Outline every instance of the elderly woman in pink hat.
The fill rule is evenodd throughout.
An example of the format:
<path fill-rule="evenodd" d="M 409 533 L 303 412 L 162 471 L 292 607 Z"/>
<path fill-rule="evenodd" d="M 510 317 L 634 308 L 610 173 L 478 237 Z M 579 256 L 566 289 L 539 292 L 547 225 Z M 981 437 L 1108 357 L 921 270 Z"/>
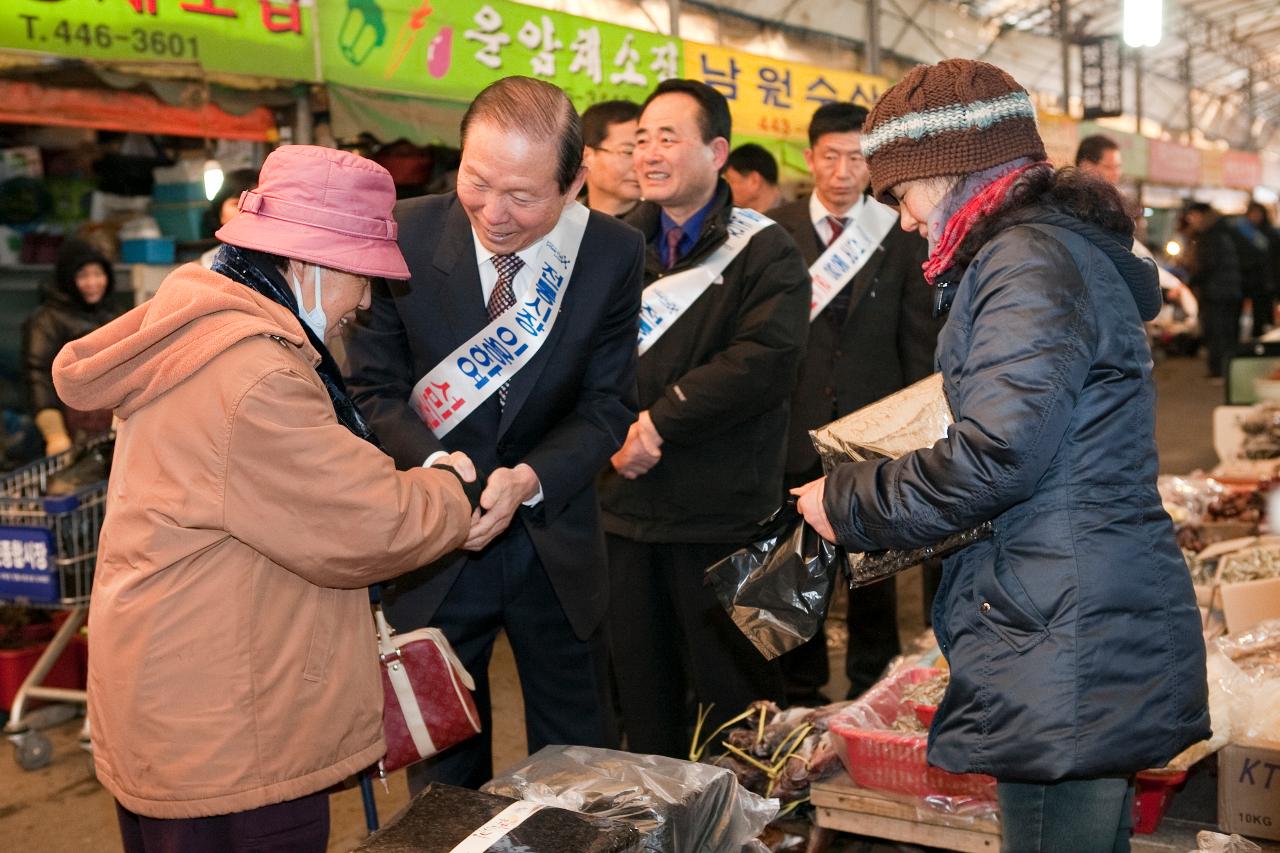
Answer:
<path fill-rule="evenodd" d="M 152 300 L 61 350 L 53 372 L 60 397 L 81 410 L 113 408 L 120 422 L 92 598 L 89 709 L 98 778 L 115 797 L 126 851 L 324 851 L 328 835 L 327 788 L 376 762 L 384 753 L 375 637 L 365 587 L 425 564 L 464 544 L 473 508 L 462 480 L 475 478 L 469 459 L 456 453 L 435 469 L 397 471 L 349 398 L 325 343 L 369 298 L 370 276 L 409 277 L 396 243 L 393 182 L 384 168 L 350 153 L 309 146 L 285 146 L 267 157 L 258 188 L 242 194 L 239 213 L 217 235 L 223 244 L 210 271 L 191 263 L 171 273 Z"/>

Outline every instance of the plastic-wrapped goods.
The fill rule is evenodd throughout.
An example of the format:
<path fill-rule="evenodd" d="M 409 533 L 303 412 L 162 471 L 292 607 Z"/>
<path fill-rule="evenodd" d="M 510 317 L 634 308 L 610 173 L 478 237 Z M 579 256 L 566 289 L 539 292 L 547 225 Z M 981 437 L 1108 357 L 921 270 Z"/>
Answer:
<path fill-rule="evenodd" d="M 743 789 L 728 769 L 664 757 L 577 746 L 547 746 L 521 764 L 485 784 L 482 790 L 630 824 L 644 836 L 642 849 L 651 853 L 741 853 L 777 814 L 778 800 L 765 799 Z M 581 851 L 579 846 L 562 844 L 558 850 Z"/>
<path fill-rule="evenodd" d="M 948 428 L 954 421 L 944 390 L 941 373 L 934 375 L 809 433 L 827 474 L 840 463 L 886 458 L 895 459 L 909 452 L 930 447 L 946 436 Z M 991 522 L 985 522 L 973 528 L 956 534 L 929 546 L 913 549 L 892 549 L 864 554 L 848 554 L 851 587 L 865 585 L 916 565 L 929 558 L 941 556 L 964 547 L 991 534 Z"/>
<path fill-rule="evenodd" d="M 1211 701 L 1215 686 L 1225 694 L 1230 724 L 1230 734 L 1233 741 L 1257 740 L 1280 741 L 1280 619 L 1272 619 L 1257 624 L 1245 631 L 1219 638 L 1213 642 L 1217 653 L 1212 649 L 1209 658 Z"/>
<path fill-rule="evenodd" d="M 775 522 L 777 532 L 735 552 L 708 569 L 705 578 L 736 625 L 766 659 L 771 660 L 809 640 L 821 630 L 838 568 L 838 549 L 821 538 L 795 511 L 794 504 L 789 502 Z"/>
<path fill-rule="evenodd" d="M 1260 853 L 1262 847 L 1237 834 L 1227 835 L 1210 831 L 1199 831 L 1197 835 L 1197 850 L 1190 853 L 1201 853 L 1205 851 L 1209 853 Z"/>
<path fill-rule="evenodd" d="M 397 819 L 371 836 L 355 853 L 547 853 L 637 853 L 644 849 L 637 830 L 632 826 L 600 816 L 578 814 L 561 808 L 519 802 L 511 798 L 433 783 L 417 795 Z"/>

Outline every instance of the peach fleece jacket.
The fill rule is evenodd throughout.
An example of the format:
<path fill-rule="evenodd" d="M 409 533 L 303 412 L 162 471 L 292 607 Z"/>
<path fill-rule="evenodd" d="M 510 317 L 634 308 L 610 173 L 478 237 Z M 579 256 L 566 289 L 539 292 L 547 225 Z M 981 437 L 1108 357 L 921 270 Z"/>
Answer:
<path fill-rule="evenodd" d="M 90 627 L 89 710 L 98 778 L 127 809 L 150 817 L 185 818 L 237 812 L 314 793 L 377 761 L 384 751 L 381 729 L 382 695 L 366 586 L 427 564 L 461 545 L 467 533 L 470 507 L 454 476 L 428 468 L 397 472 L 391 459 L 340 425 L 314 366 L 319 359 L 291 312 L 232 280 L 190 263 L 171 273 L 153 299 L 60 351 L 53 376 L 61 398 L 77 408 L 113 408 L 120 420 L 92 596 Z"/>

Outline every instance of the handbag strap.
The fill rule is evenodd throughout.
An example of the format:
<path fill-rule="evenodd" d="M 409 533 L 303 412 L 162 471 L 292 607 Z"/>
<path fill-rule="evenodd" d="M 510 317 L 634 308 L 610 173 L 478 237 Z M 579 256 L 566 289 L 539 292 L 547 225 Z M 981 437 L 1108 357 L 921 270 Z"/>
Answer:
<path fill-rule="evenodd" d="M 420 756 L 427 756 L 434 754 L 436 750 L 430 735 L 398 649 L 393 642 L 390 628 L 380 604 L 374 607 L 374 616 L 378 631 L 379 656 L 405 720 L 408 731 Z"/>

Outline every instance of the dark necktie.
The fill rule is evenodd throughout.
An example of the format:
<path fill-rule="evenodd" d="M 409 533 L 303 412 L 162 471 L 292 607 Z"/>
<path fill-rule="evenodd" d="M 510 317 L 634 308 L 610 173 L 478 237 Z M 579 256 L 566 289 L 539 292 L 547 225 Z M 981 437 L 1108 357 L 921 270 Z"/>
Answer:
<path fill-rule="evenodd" d="M 666 237 L 668 252 L 668 256 L 666 268 L 670 269 L 675 266 L 678 261 L 678 245 L 683 236 L 683 230 L 679 227 L 674 227 L 667 232 Z"/>
<path fill-rule="evenodd" d="M 846 284 L 833 298 L 827 308 L 838 323 L 843 323 L 849 309 L 851 284 Z M 847 224 L 847 218 L 827 215 L 826 220 L 832 231 L 831 237 L 827 242 L 828 248 L 836 242 L 842 234 Z"/>
<path fill-rule="evenodd" d="M 490 296 L 487 306 L 488 317 L 491 322 L 515 304 L 513 280 L 524 264 L 523 260 L 515 254 L 493 255 L 492 262 L 498 274 L 498 280 Z M 498 391 L 500 405 L 505 407 L 508 385 L 504 384 Z"/>

